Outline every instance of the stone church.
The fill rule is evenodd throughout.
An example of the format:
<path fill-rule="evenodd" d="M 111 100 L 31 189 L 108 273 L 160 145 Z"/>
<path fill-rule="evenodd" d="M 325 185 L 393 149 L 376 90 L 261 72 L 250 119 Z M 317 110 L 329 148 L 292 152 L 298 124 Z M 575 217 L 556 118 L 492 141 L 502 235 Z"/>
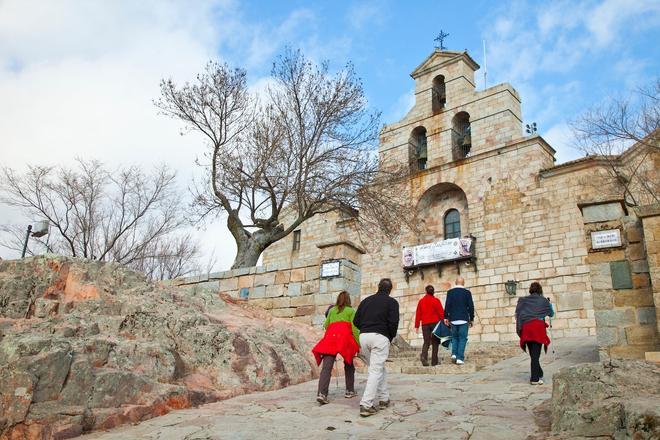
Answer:
<path fill-rule="evenodd" d="M 264 251 L 263 266 L 217 274 L 220 289 L 270 309 L 276 315 L 314 323 L 322 322 L 323 313 L 341 288 L 349 291 L 355 300 L 375 292 L 379 278 L 390 277 L 394 283 L 393 296 L 401 303 L 400 335 L 415 345 L 421 342 L 413 323 L 416 305 L 427 283 L 434 285 L 444 305 L 445 293 L 458 274 L 464 277 L 475 301 L 476 318 L 470 341 L 515 341 L 514 312 L 518 296 L 525 295 L 532 280 L 538 280 L 558 311 L 553 321 L 553 337 L 598 335 L 602 356 L 643 357 L 646 352 L 658 351 L 657 305 L 660 301 L 657 257 L 660 219 L 657 205 L 643 212 L 627 207 L 619 189 L 598 182 L 608 176 L 604 159 L 594 156 L 555 165 L 555 151 L 541 136 L 524 134 L 520 94 L 507 82 L 478 91 L 474 72 L 480 68 L 467 52 L 436 50 L 410 74 L 415 82 L 415 105 L 402 120 L 385 126 L 380 133 L 379 158 L 410 165 L 409 190 L 421 217 L 420 231 L 400 236 L 398 241 L 369 250 L 361 246 L 348 220 L 336 214 L 314 217 L 286 238 Z M 616 160 L 635 161 L 644 149 L 635 145 Z M 658 179 L 659 160 L 657 153 L 644 163 Z M 464 252 L 446 254 L 447 244 L 465 244 Z"/>

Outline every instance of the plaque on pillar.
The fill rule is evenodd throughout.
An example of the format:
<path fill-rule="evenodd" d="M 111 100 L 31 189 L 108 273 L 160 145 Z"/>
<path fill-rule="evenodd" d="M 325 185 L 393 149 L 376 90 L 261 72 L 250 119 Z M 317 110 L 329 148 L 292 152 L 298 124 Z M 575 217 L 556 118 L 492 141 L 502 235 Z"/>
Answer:
<path fill-rule="evenodd" d="M 592 249 L 595 250 L 605 249 L 622 246 L 621 233 L 620 229 L 612 229 L 608 230 L 596 231 L 591 232 L 591 239 Z"/>
<path fill-rule="evenodd" d="M 340 276 L 340 267 L 341 265 L 339 260 L 332 261 L 326 261 L 321 263 L 321 267 L 320 278 L 329 278 L 336 277 Z"/>

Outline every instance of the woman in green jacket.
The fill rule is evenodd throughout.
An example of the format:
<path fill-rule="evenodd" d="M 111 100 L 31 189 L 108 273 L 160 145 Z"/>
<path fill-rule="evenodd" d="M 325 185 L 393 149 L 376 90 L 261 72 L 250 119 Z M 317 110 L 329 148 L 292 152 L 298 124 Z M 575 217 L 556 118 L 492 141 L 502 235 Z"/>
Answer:
<path fill-rule="evenodd" d="M 355 368 L 353 364 L 353 358 L 359 351 L 359 331 L 352 323 L 356 311 L 351 306 L 350 295 L 345 291 L 341 291 L 337 298 L 336 305 L 331 308 L 324 323 L 326 330 L 323 339 L 312 349 L 318 364 L 322 364 L 319 381 L 317 400 L 321 405 L 329 403 L 327 398 L 332 369 L 337 355 L 341 354 L 344 361 L 346 388 L 345 398 L 351 398 L 355 396 L 354 381 Z"/>

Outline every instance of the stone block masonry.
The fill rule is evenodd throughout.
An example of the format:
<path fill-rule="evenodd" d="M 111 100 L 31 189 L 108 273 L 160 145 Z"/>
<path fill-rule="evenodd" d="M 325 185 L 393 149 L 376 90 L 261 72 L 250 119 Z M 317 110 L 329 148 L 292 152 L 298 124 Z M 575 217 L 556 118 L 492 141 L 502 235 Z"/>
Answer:
<path fill-rule="evenodd" d="M 311 325 L 319 325 L 324 321 L 326 309 L 335 302 L 338 292 L 345 290 L 351 295 L 352 301 L 356 307 L 360 297 L 360 266 L 355 262 L 363 252 L 359 247 L 349 242 L 339 241 L 319 245 L 320 251 L 316 258 L 310 258 L 305 261 L 297 259 L 294 266 L 271 263 L 261 266 L 231 270 L 223 272 L 211 273 L 206 276 L 175 279 L 171 283 L 191 291 L 208 290 L 228 295 L 234 298 L 243 300 L 270 311 L 273 316 L 291 319 Z M 328 260 L 340 262 L 340 276 L 321 278 L 321 265 Z"/>
<path fill-rule="evenodd" d="M 644 358 L 646 352 L 651 352 L 659 349 L 655 298 L 649 272 L 657 267 L 657 253 L 653 255 L 653 236 L 654 221 L 660 217 L 652 215 L 645 217 L 638 215 L 627 215 L 622 201 L 606 201 L 582 206 L 582 211 L 588 250 L 587 262 L 590 270 L 594 312 L 600 356 L 602 360 L 613 358 Z M 599 242 L 597 238 L 606 235 L 610 236 L 610 244 Z"/>

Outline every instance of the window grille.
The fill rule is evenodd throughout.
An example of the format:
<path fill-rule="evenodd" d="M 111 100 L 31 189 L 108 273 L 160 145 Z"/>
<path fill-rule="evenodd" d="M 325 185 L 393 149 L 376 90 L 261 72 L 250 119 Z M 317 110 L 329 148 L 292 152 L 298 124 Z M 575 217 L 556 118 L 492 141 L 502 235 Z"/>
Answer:
<path fill-rule="evenodd" d="M 297 230 L 293 231 L 293 251 L 297 251 L 300 249 L 301 237 L 301 232 L 300 230 Z"/>
<path fill-rule="evenodd" d="M 457 209 L 451 209 L 445 214 L 444 223 L 444 239 L 457 238 L 461 237 L 460 215 Z"/>

